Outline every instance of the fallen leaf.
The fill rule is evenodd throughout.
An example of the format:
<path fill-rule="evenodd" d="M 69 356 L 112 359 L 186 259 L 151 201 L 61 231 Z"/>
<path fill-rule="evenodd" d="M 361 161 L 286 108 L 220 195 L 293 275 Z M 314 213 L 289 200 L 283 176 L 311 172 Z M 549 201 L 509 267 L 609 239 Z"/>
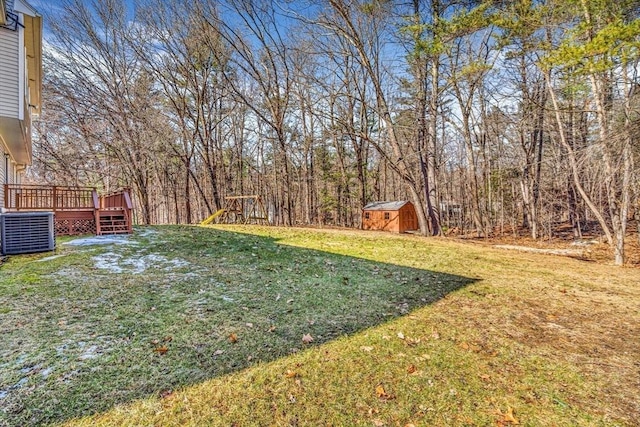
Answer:
<path fill-rule="evenodd" d="M 517 425 L 519 424 L 519 420 L 513 415 L 513 409 L 510 407 L 509 407 L 504 415 L 504 417 L 503 421 L 506 422 L 513 423 L 511 424 Z"/>
<path fill-rule="evenodd" d="M 250 328 L 253 328 L 254 324 L 253 326 L 253 323 L 246 323 L 246 326 Z"/>
<path fill-rule="evenodd" d="M 166 346 L 162 346 L 160 347 L 156 347 L 154 350 L 154 352 L 159 353 L 157 354 L 164 355 L 166 352 L 167 354 L 168 348 Z"/>
<path fill-rule="evenodd" d="M 238 339 L 237 335 L 235 333 L 231 333 L 228 337 L 229 341 L 232 343 L 237 343 Z"/>
<path fill-rule="evenodd" d="M 481 374 L 480 377 L 481 379 L 486 381 L 490 379 L 490 376 L 486 374 Z"/>
<path fill-rule="evenodd" d="M 397 335 L 398 338 L 402 340 L 406 339 L 405 338 L 404 334 L 402 333 L 404 332 L 398 332 Z"/>
<path fill-rule="evenodd" d="M 468 350 L 469 349 L 469 345 L 465 342 L 464 342 L 460 344 L 460 347 L 465 350 Z"/>
<path fill-rule="evenodd" d="M 160 395 L 161 398 L 165 398 L 170 397 L 173 393 L 173 391 L 171 390 L 165 390 L 161 392 Z"/>
<path fill-rule="evenodd" d="M 410 374 L 412 374 L 416 372 L 417 370 L 416 366 L 414 365 L 410 365 L 407 369 L 407 373 Z"/>
<path fill-rule="evenodd" d="M 291 403 L 295 403 L 296 401 L 296 399 L 294 395 L 290 394 L 289 397 L 290 404 Z"/>
<path fill-rule="evenodd" d="M 223 354 L 225 352 L 222 350 L 217 350 L 213 353 L 215 357 L 216 356 Z"/>
<path fill-rule="evenodd" d="M 372 420 L 374 426 L 377 427 L 381 427 L 385 426 L 385 424 L 382 420 L 378 419 L 373 419 L 375 420 Z"/>
<path fill-rule="evenodd" d="M 359 348 L 363 351 L 367 352 L 371 352 L 374 348 L 375 347 L 369 346 L 362 346 Z"/>
<path fill-rule="evenodd" d="M 418 345 L 421 341 L 421 339 L 419 338 L 413 339 L 415 338 L 407 338 L 405 341 L 408 346 L 414 346 Z"/>
<path fill-rule="evenodd" d="M 504 414 L 499 408 L 495 412 L 500 418 L 496 422 L 499 426 L 510 425 L 519 425 L 519 421 L 513 414 L 513 410 L 510 406 Z"/>
<path fill-rule="evenodd" d="M 404 427 L 416 427 L 415 424 L 411 423 L 406 423 Z"/>
<path fill-rule="evenodd" d="M 173 338 L 171 337 L 173 336 L 168 336 L 164 337 L 163 341 L 166 342 L 171 342 Z"/>
<path fill-rule="evenodd" d="M 308 344 L 314 341 L 314 338 L 309 334 L 304 334 L 302 338 L 302 342 L 306 344 Z"/>
<path fill-rule="evenodd" d="M 296 372 L 292 370 L 288 370 L 285 372 L 285 376 L 288 378 L 293 378 L 298 376 L 297 372 Z"/>
<path fill-rule="evenodd" d="M 270 327 L 268 331 L 270 332 L 274 332 L 276 329 L 277 328 L 273 325 L 271 326 Z"/>
<path fill-rule="evenodd" d="M 295 300 L 293 299 L 289 299 L 285 302 L 288 304 L 290 304 Z"/>
<path fill-rule="evenodd" d="M 390 400 L 394 398 L 394 396 L 387 393 L 382 384 L 379 384 L 376 388 L 376 394 L 378 398 L 386 400 Z"/>

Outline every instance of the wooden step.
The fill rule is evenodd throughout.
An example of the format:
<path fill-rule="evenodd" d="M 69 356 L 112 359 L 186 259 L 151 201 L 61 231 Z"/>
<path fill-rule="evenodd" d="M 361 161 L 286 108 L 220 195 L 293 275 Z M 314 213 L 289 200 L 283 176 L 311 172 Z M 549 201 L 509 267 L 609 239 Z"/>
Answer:
<path fill-rule="evenodd" d="M 123 209 L 105 209 L 98 212 L 99 230 L 99 234 L 103 235 L 118 234 L 126 234 L 130 233 L 130 224 L 128 224 L 127 218 Z"/>

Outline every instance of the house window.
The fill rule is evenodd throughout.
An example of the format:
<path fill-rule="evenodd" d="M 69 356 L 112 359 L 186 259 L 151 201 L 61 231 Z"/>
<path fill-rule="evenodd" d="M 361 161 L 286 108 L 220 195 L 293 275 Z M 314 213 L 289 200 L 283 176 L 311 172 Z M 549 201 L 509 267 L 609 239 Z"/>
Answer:
<path fill-rule="evenodd" d="M 365 212 L 365 219 L 368 220 L 370 219 L 370 212 Z"/>
<path fill-rule="evenodd" d="M 390 218 L 390 214 L 389 212 L 385 212 L 384 214 L 384 218 L 385 220 L 389 220 Z"/>

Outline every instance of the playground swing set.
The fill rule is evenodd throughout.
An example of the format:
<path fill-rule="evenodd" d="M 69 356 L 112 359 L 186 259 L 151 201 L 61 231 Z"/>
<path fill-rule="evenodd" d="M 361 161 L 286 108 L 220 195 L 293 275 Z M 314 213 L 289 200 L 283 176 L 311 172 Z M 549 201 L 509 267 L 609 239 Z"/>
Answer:
<path fill-rule="evenodd" d="M 231 196 L 225 197 L 225 206 L 214 213 L 200 223 L 200 225 L 206 225 L 214 223 L 225 224 L 249 224 L 270 225 L 267 212 L 260 196 L 256 195 L 246 195 L 244 196 Z"/>

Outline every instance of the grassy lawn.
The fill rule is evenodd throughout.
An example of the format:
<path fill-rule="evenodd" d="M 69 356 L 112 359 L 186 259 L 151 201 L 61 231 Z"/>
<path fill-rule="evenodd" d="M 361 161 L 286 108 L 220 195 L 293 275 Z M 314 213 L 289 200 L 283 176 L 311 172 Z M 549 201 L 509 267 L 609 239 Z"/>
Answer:
<path fill-rule="evenodd" d="M 228 226 L 211 228 L 177 227 L 144 228 L 121 244 L 85 246 L 60 245 L 54 257 L 49 254 L 12 257 L 0 269 L 0 425 L 66 424 L 75 425 L 417 425 L 638 425 L 640 421 L 640 270 L 617 268 L 555 256 L 512 252 L 439 239 L 350 231 Z"/>

